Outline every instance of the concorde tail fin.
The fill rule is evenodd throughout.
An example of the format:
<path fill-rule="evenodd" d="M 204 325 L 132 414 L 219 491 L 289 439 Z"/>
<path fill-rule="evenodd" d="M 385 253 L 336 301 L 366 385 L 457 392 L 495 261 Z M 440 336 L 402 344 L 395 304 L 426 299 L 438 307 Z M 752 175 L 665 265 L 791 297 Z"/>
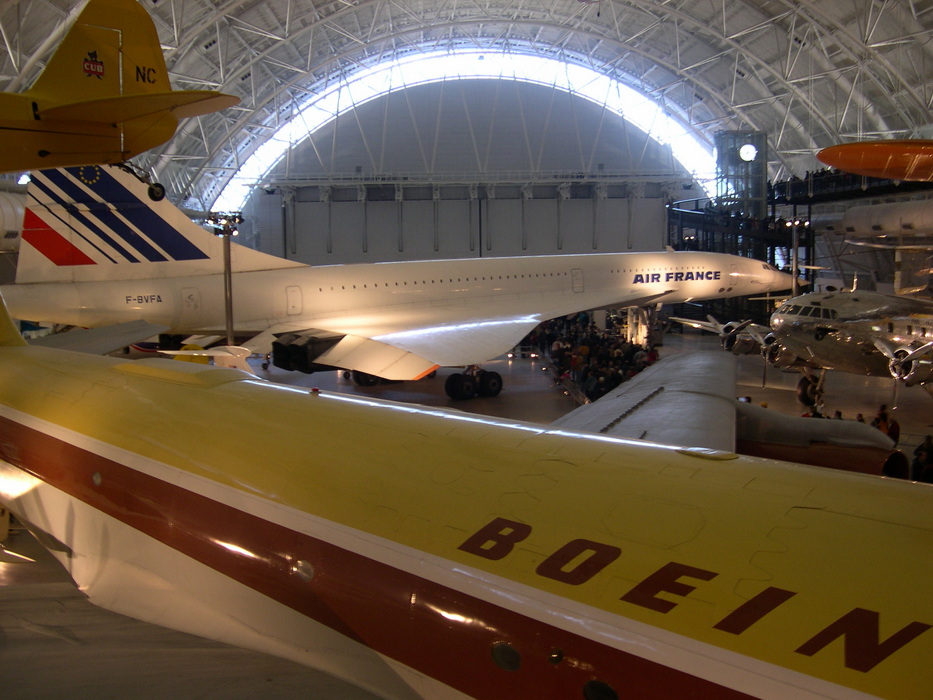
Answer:
<path fill-rule="evenodd" d="M 33 172 L 28 185 L 16 284 L 142 279 L 219 274 L 223 271 L 223 241 L 197 224 L 166 199 L 154 198 L 150 187 L 125 168 L 118 166 L 83 166 Z M 238 272 L 303 267 L 303 264 L 269 255 L 232 243 L 231 248 L 232 268 Z"/>

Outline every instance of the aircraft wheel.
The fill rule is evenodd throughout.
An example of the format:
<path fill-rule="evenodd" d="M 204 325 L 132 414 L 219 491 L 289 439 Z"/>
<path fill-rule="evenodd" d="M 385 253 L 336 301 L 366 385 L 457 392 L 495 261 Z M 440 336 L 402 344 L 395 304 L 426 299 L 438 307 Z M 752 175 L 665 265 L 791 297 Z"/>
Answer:
<path fill-rule="evenodd" d="M 151 183 L 148 187 L 147 192 L 150 199 L 155 202 L 161 201 L 165 196 L 166 193 L 163 185 L 159 183 Z"/>
<path fill-rule="evenodd" d="M 462 379 L 460 388 L 461 390 L 461 399 L 466 400 L 471 399 L 475 397 L 477 393 L 477 384 L 476 380 L 473 376 L 465 374 L 461 374 Z"/>
<path fill-rule="evenodd" d="M 473 398 L 476 394 L 476 382 L 472 376 L 460 373 L 456 373 L 448 376 L 445 382 L 445 392 L 451 399 L 458 400 L 465 400 Z"/>
<path fill-rule="evenodd" d="M 377 385 L 380 381 L 379 377 L 359 371 L 353 370 L 351 374 L 353 383 L 359 386 L 366 387 L 371 387 Z"/>
<path fill-rule="evenodd" d="M 455 373 L 448 376 L 445 382 L 445 392 L 450 399 L 459 400 L 461 392 L 460 390 L 462 382 L 463 374 Z"/>
<path fill-rule="evenodd" d="M 492 371 L 484 371 L 479 375 L 478 388 L 478 395 L 486 397 L 493 397 L 498 395 L 501 391 L 503 384 L 501 376 L 499 373 Z"/>
<path fill-rule="evenodd" d="M 796 391 L 796 396 L 799 401 L 806 406 L 811 407 L 816 404 L 817 396 L 817 387 L 818 381 L 811 377 L 803 376 L 798 383 Z"/>

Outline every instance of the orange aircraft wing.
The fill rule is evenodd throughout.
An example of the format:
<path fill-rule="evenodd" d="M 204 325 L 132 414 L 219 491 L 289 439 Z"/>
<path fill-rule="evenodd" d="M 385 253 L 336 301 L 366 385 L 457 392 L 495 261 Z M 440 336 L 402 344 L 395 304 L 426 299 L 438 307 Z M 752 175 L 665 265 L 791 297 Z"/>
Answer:
<path fill-rule="evenodd" d="M 821 150 L 816 156 L 822 163 L 846 172 L 878 178 L 911 181 L 933 181 L 933 140 L 912 140 L 892 140 L 864 141 L 837 145 Z"/>

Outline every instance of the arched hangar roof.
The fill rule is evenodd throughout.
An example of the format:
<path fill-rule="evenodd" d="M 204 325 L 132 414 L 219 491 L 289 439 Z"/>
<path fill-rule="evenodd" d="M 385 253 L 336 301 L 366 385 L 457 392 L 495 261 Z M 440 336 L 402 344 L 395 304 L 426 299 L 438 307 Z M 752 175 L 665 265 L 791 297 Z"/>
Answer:
<path fill-rule="evenodd" d="M 242 97 L 241 106 L 185 122 L 172 141 L 137 159 L 180 198 L 188 196 L 209 206 L 227 181 L 279 126 L 294 117 L 310 97 L 381 63 L 427 52 L 482 51 L 510 56 L 535 55 L 594 70 L 649 96 L 711 148 L 715 132 L 723 130 L 759 130 L 769 135 L 771 176 L 779 178 L 820 167 L 813 154 L 820 148 L 851 139 L 919 134 L 928 126 L 933 90 L 933 0 L 833 0 L 469 0 L 142 0 L 157 25 L 173 83 L 180 88 L 213 88 Z M 5 90 L 23 90 L 40 71 L 61 29 L 81 2 L 70 0 L 0 0 L 1 82 Z"/>

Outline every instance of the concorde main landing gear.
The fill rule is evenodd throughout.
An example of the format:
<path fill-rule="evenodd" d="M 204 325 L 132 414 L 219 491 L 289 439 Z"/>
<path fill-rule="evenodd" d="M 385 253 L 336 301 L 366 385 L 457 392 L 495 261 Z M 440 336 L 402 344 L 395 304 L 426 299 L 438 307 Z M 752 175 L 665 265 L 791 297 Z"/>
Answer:
<path fill-rule="evenodd" d="M 449 375 L 445 383 L 445 391 L 450 398 L 456 400 L 472 399 L 476 396 L 493 397 L 498 395 L 502 388 L 502 379 L 499 373 L 492 371 L 486 371 L 476 367 L 469 367 L 464 372 Z"/>
<path fill-rule="evenodd" d="M 381 380 L 380 377 L 353 369 L 350 373 L 353 383 L 358 386 L 369 387 L 375 386 L 379 384 Z"/>

